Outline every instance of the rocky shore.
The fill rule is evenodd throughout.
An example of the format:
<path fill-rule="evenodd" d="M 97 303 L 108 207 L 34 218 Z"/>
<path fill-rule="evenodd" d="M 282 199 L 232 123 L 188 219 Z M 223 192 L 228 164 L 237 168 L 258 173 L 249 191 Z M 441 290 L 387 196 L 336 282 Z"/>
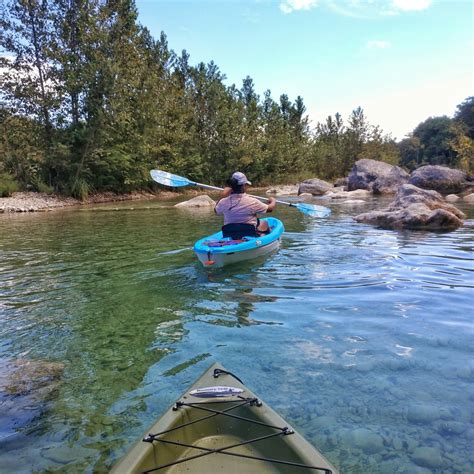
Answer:
<path fill-rule="evenodd" d="M 161 192 L 158 194 L 147 192 L 137 192 L 126 194 L 104 193 L 93 195 L 83 201 L 74 198 L 57 195 L 51 195 L 43 193 L 29 192 L 19 192 L 14 194 L 10 197 L 0 198 L 0 213 L 29 212 L 43 212 L 66 207 L 109 202 L 126 201 L 131 201 L 160 198 L 165 199 L 176 195 L 176 193 L 168 192 Z"/>

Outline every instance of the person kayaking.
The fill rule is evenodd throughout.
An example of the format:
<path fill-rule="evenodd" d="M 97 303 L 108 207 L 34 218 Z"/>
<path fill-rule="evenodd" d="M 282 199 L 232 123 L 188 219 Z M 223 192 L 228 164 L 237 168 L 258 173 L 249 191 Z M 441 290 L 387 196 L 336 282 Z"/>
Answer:
<path fill-rule="evenodd" d="M 215 207 L 216 214 L 224 216 L 224 225 L 222 229 L 224 237 L 229 237 L 236 239 L 246 236 L 264 235 L 270 232 L 268 224 L 265 220 L 260 221 L 256 215 L 272 212 L 276 206 L 276 202 L 274 198 L 268 198 L 268 204 L 264 203 L 246 193 L 248 185 L 252 185 L 243 172 L 235 171 L 227 182 L 227 185 L 221 193 L 221 197 Z"/>

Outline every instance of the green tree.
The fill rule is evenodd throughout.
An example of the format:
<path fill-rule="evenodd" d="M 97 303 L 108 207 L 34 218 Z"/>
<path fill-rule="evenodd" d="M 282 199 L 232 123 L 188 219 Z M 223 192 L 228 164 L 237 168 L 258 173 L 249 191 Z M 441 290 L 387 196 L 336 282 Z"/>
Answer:
<path fill-rule="evenodd" d="M 474 139 L 474 95 L 465 99 L 462 103 L 458 105 L 454 118 L 456 121 L 461 122 L 465 125 L 466 129 L 466 134 L 470 139 Z"/>

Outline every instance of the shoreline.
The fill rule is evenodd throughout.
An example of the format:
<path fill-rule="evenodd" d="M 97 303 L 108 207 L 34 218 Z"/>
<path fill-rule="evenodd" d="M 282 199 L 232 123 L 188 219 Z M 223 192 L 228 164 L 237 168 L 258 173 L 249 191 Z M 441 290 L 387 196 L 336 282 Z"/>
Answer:
<path fill-rule="evenodd" d="M 163 191 L 156 193 L 142 191 L 125 194 L 107 193 L 99 193 L 91 196 L 83 201 L 75 198 L 64 196 L 34 192 L 17 192 L 12 194 L 12 196 L 0 198 L 0 214 L 40 212 L 45 212 L 72 207 L 79 207 L 87 205 L 114 202 L 155 200 L 164 199 L 168 199 L 182 195 L 188 195 L 197 193 L 197 190 L 188 190 L 181 192 Z"/>
<path fill-rule="evenodd" d="M 133 201 L 164 200 L 175 198 L 181 196 L 196 196 L 202 194 L 216 194 L 218 191 L 201 190 L 191 188 L 178 191 L 160 191 L 155 193 L 147 191 L 140 191 L 124 194 L 118 194 L 111 192 L 99 193 L 92 195 L 83 201 L 75 198 L 54 194 L 50 194 L 35 192 L 15 192 L 9 197 L 4 197 L 0 198 L 0 214 L 21 213 L 46 212 L 63 209 L 70 207 L 79 207 L 94 204 Z M 268 189 L 268 187 L 256 187 L 251 190 L 258 191 Z"/>

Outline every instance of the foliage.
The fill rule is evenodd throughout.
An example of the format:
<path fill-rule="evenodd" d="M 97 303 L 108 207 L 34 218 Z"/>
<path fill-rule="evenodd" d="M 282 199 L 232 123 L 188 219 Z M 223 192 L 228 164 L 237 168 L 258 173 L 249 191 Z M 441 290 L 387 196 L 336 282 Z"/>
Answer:
<path fill-rule="evenodd" d="M 11 194 L 20 190 L 20 186 L 9 173 L 0 173 L 0 197 L 6 197 L 11 196 Z"/>
<path fill-rule="evenodd" d="M 401 164 L 410 170 L 425 165 L 442 165 L 454 168 L 460 168 L 471 173 L 474 169 L 474 153 L 473 140 L 466 133 L 467 126 L 461 121 L 444 116 L 440 117 L 431 117 L 418 125 L 410 136 L 406 138 L 399 143 L 399 147 L 401 158 Z"/>
<path fill-rule="evenodd" d="M 8 172 L 22 187 L 70 194 L 82 198 L 95 191 L 125 192 L 150 187 L 149 169 L 159 168 L 182 174 L 196 181 L 222 185 L 232 170 L 239 169 L 249 174 L 255 183 L 285 182 L 291 177 L 304 176 L 331 179 L 346 175 L 359 158 L 369 158 L 413 168 L 425 163 L 443 163 L 472 170 L 472 96 L 459 105 L 454 121 L 447 118 L 429 119 L 398 145 L 378 127 L 370 125 L 361 107 L 355 109 L 345 122 L 337 112 L 311 130 L 303 98 L 290 99 L 285 93 L 275 100 L 269 90 L 259 97 L 251 77 L 244 78 L 240 87 L 225 84 L 226 77 L 214 62 L 191 65 L 186 50 L 179 54 L 170 49 L 164 32 L 156 39 L 138 23 L 134 0 L 5 0 L 2 11 L 0 45 L 4 53 L 0 58 L 2 88 L 0 111 L 0 171 Z"/>

